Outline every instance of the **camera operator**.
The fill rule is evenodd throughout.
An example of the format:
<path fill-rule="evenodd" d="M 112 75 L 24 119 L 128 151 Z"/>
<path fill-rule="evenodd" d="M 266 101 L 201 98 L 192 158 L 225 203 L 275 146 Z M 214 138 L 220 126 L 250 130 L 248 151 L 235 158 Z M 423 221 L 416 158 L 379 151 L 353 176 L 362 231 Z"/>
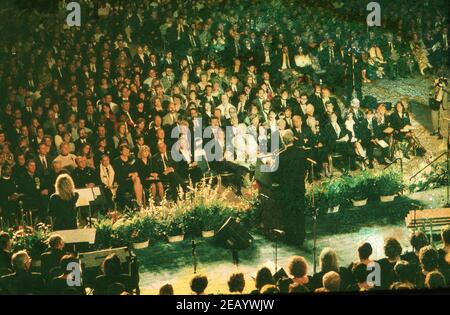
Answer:
<path fill-rule="evenodd" d="M 436 136 L 440 139 L 444 139 L 441 133 L 441 110 L 447 110 L 448 90 L 448 79 L 441 76 L 434 81 L 434 94 L 429 103 L 431 111 L 432 127 L 433 129 L 431 135 Z"/>

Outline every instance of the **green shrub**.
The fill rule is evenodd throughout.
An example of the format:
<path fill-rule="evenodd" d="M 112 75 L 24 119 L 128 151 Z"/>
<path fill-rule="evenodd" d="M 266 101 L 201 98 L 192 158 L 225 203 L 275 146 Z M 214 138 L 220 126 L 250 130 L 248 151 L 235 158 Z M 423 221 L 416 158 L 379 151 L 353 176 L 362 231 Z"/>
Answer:
<path fill-rule="evenodd" d="M 384 172 L 376 177 L 375 182 L 375 187 L 374 192 L 379 196 L 388 196 L 397 194 L 401 192 L 405 187 L 402 181 L 401 175 L 396 172 Z"/>

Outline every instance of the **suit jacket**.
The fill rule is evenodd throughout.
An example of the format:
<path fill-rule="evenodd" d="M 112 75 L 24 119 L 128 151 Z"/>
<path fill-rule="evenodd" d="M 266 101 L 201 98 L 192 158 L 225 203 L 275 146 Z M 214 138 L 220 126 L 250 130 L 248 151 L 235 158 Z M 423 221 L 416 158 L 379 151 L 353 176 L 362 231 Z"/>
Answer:
<path fill-rule="evenodd" d="M 0 278 L 0 287 L 1 293 L 9 295 L 41 295 L 45 294 L 45 289 L 44 282 L 42 277 L 40 273 L 25 272 L 16 272 L 9 275 L 4 276 Z"/>
<path fill-rule="evenodd" d="M 59 267 L 59 264 L 61 259 L 65 254 L 65 252 L 61 250 L 55 250 L 51 250 L 41 254 L 41 271 L 42 277 L 46 280 L 50 280 L 49 276 L 56 276 L 51 274 L 51 270 L 56 267 Z"/>
<path fill-rule="evenodd" d="M 339 136 L 336 132 L 331 123 L 329 123 L 325 125 L 325 130 L 324 130 L 326 137 L 328 143 L 327 144 L 330 149 L 330 151 L 333 151 L 336 145 L 337 141 L 338 140 L 344 138 L 347 134 L 350 138 L 350 136 L 349 132 L 342 123 L 338 123 L 339 126 L 341 130 Z"/>
<path fill-rule="evenodd" d="M 311 131 L 308 127 L 304 127 L 303 125 L 300 132 L 295 128 L 292 129 L 294 137 L 294 146 L 301 148 L 302 147 L 310 147 Z"/>
<path fill-rule="evenodd" d="M 45 168 L 44 164 L 42 163 L 41 158 L 38 154 L 35 159 L 34 158 L 36 165 L 36 173 L 41 176 L 44 177 L 48 176 L 52 168 L 52 158 L 48 156 L 46 156 L 47 167 Z"/>
<path fill-rule="evenodd" d="M 167 155 L 167 160 L 163 162 L 162 156 L 159 152 L 155 154 L 152 158 L 153 159 L 153 163 L 154 171 L 159 174 L 159 177 L 163 179 L 167 176 L 163 174 L 166 167 L 168 168 L 170 167 L 174 168 L 175 172 L 177 169 L 177 163 L 172 159 L 171 154 L 169 151 L 165 154 Z"/>
<path fill-rule="evenodd" d="M 47 181 L 43 177 L 36 174 L 34 176 L 30 176 L 26 171 L 18 180 L 19 191 L 25 195 L 22 200 L 23 200 L 23 208 L 27 210 L 30 209 L 39 209 L 42 203 L 41 191 L 48 188 L 47 185 Z"/>

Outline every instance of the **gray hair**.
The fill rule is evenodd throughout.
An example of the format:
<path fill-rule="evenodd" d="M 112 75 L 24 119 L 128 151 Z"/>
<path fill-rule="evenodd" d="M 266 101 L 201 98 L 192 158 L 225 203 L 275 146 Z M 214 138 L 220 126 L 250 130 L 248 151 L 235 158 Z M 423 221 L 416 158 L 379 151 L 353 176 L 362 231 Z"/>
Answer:
<path fill-rule="evenodd" d="M 13 254 L 11 261 L 12 261 L 13 269 L 16 271 L 27 271 L 27 266 L 25 265 L 29 262 L 30 258 L 28 254 L 25 250 L 23 250 Z"/>

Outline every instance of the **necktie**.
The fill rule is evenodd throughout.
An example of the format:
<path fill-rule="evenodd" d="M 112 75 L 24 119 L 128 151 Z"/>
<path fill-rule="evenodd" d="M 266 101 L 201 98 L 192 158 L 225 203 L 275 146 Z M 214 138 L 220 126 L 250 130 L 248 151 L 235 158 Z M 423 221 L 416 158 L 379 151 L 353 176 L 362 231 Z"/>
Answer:
<path fill-rule="evenodd" d="M 166 154 L 163 154 L 162 161 L 163 159 L 163 163 L 165 170 L 167 168 L 166 159 L 167 161 Z"/>
<path fill-rule="evenodd" d="M 42 163 L 44 167 L 45 170 L 47 170 L 47 165 L 46 158 L 44 157 L 42 157 Z"/>

